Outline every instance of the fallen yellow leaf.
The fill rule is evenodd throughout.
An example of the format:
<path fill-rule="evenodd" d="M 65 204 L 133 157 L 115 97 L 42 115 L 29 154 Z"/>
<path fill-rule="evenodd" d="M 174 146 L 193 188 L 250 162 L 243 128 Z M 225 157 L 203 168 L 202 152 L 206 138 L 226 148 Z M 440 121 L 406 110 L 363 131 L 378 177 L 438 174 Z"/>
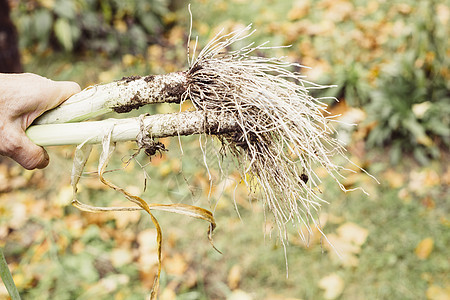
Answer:
<path fill-rule="evenodd" d="M 241 290 L 234 290 L 227 298 L 227 300 L 252 300 L 253 298 L 247 293 Z"/>
<path fill-rule="evenodd" d="M 178 253 L 173 256 L 169 257 L 167 257 L 164 261 L 164 268 L 167 273 L 171 275 L 175 275 L 180 276 L 184 274 L 187 270 L 188 269 L 188 265 L 185 259 L 181 254 Z"/>
<path fill-rule="evenodd" d="M 13 229 L 18 230 L 24 226 L 28 220 L 28 217 L 26 211 L 26 207 L 23 203 L 19 202 L 17 202 L 12 206 L 12 210 L 13 222 L 10 222 L 9 227 Z"/>
<path fill-rule="evenodd" d="M 439 175 L 438 175 L 436 171 L 428 169 L 422 169 L 424 170 L 417 171 L 415 170 L 410 173 L 409 188 L 412 191 L 423 194 L 423 191 L 430 187 L 437 186 L 441 184 L 441 179 Z"/>
<path fill-rule="evenodd" d="M 360 252 L 360 247 L 357 246 L 343 239 L 339 236 L 335 234 L 328 234 L 327 239 L 324 245 L 330 252 L 331 258 L 335 261 L 343 265 L 344 266 L 353 267 L 357 266 L 359 262 L 358 257 L 355 255 Z"/>
<path fill-rule="evenodd" d="M 157 266 L 158 262 L 158 258 L 157 254 L 158 246 L 156 239 L 157 233 L 155 229 L 148 229 L 139 233 L 137 238 L 139 245 L 139 255 L 138 262 L 140 270 L 144 270 L 147 271 L 152 269 L 152 267 Z"/>
<path fill-rule="evenodd" d="M 437 5 L 436 6 L 436 14 L 437 18 L 440 22 L 442 25 L 446 26 L 450 19 L 450 9 L 446 4 L 442 3 Z"/>
<path fill-rule="evenodd" d="M 114 211 L 111 213 L 116 223 L 116 225 L 118 229 L 123 229 L 129 225 L 129 224 L 133 224 L 137 223 L 140 219 L 141 215 L 141 211 L 131 211 L 126 213 L 119 211 Z"/>
<path fill-rule="evenodd" d="M 309 229 L 305 224 L 301 226 L 298 231 L 298 235 L 292 238 L 291 239 L 293 244 L 307 248 L 313 245 L 319 244 L 322 240 L 323 236 L 321 232 L 327 223 L 328 219 L 328 214 L 322 213 L 319 217 L 319 221 L 316 225 L 311 225 Z"/>
<path fill-rule="evenodd" d="M 84 291 L 80 297 L 86 299 L 91 299 L 95 296 L 106 295 L 111 293 L 120 289 L 121 286 L 129 284 L 130 280 L 129 276 L 122 274 L 111 274 L 106 277 L 102 278 L 94 284 L 90 286 Z"/>
<path fill-rule="evenodd" d="M 368 234 L 368 230 L 359 226 L 355 223 L 347 222 L 339 227 L 337 230 L 337 234 L 328 234 L 327 239 L 324 245 L 330 252 L 331 257 L 344 266 L 357 266 L 359 262 L 357 255 L 361 250 L 361 246 L 363 245 L 367 238 Z"/>
<path fill-rule="evenodd" d="M 121 33 L 125 33 L 127 31 L 128 27 L 126 22 L 122 20 L 118 19 L 114 21 L 114 27 L 117 31 Z M 129 54 L 128 54 L 128 55 L 132 56 Z"/>
<path fill-rule="evenodd" d="M 124 54 L 126 55 L 122 56 L 122 63 L 124 67 L 129 67 L 133 65 L 136 61 L 136 59 L 133 55 L 129 54 Z"/>
<path fill-rule="evenodd" d="M 112 265 L 116 268 L 126 265 L 132 262 L 133 258 L 133 255 L 129 249 L 118 248 L 113 250 L 110 257 Z"/>
<path fill-rule="evenodd" d="M 52 200 L 52 204 L 58 207 L 64 207 L 70 205 L 72 200 L 73 194 L 72 196 L 73 190 L 73 189 L 71 185 L 70 184 L 66 184 L 66 185 L 61 186 L 57 195 Z"/>
<path fill-rule="evenodd" d="M 269 294 L 266 298 L 263 299 L 266 300 L 303 300 L 302 298 L 298 298 L 286 297 L 278 295 Z"/>
<path fill-rule="evenodd" d="M 360 246 L 364 244 L 368 236 L 368 230 L 359 226 L 356 224 L 351 222 L 347 222 L 339 227 L 337 230 L 338 234 L 345 240 L 353 243 L 358 246 Z"/>
<path fill-rule="evenodd" d="M 309 12 L 310 8 L 310 4 L 309 1 L 302 1 L 297 3 L 296 3 L 292 9 L 288 12 L 288 19 L 291 21 L 293 21 L 301 19 L 306 16 Z"/>
<path fill-rule="evenodd" d="M 344 282 L 342 278 L 338 275 L 334 273 L 329 275 L 322 278 L 319 282 L 318 286 L 323 289 L 325 290 L 324 293 L 324 298 L 327 299 L 335 299 L 339 297 L 342 293 L 344 288 Z"/>
<path fill-rule="evenodd" d="M 230 270 L 228 274 L 228 278 L 227 279 L 229 288 L 234 291 L 237 287 L 238 288 L 241 278 L 241 267 L 238 265 L 234 265 Z"/>
<path fill-rule="evenodd" d="M 388 182 L 391 188 L 399 188 L 403 186 L 405 181 L 404 175 L 400 173 L 394 171 L 390 169 L 385 172 L 384 171 L 383 177 L 386 182 Z"/>
<path fill-rule="evenodd" d="M 165 288 L 159 297 L 160 300 L 174 300 L 178 297 L 176 297 L 176 294 L 172 289 L 168 288 Z"/>
<path fill-rule="evenodd" d="M 432 300 L 450 300 L 450 286 L 445 286 L 447 287 L 443 288 L 437 285 L 432 285 L 427 289 L 426 293 L 427 299 Z"/>
<path fill-rule="evenodd" d="M 432 251 L 433 249 L 434 244 L 434 240 L 431 238 L 429 237 L 424 239 L 416 246 L 415 252 L 416 256 L 420 258 L 421 259 L 427 259 Z"/>

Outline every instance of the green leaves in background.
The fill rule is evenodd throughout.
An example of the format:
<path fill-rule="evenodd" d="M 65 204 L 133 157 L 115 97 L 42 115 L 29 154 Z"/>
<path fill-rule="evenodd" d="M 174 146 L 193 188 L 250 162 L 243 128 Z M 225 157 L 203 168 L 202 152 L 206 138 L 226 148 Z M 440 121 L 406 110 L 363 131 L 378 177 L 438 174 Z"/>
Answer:
<path fill-rule="evenodd" d="M 160 38 L 154 34 L 164 31 L 163 17 L 169 12 L 167 0 L 142 0 L 122 1 L 78 0 L 80 1 L 62 0 L 43 2 L 29 0 L 19 2 L 13 12 L 13 16 L 18 26 L 21 46 L 33 52 L 41 53 L 50 49 L 77 53 L 88 50 L 103 52 L 110 55 L 128 53 L 143 53 L 149 45 Z"/>
<path fill-rule="evenodd" d="M 371 101 L 364 107 L 369 116 L 369 122 L 374 121 L 378 124 L 368 135 L 367 143 L 368 147 L 374 147 L 391 146 L 391 160 L 395 163 L 399 162 L 403 153 L 412 153 L 418 162 L 426 164 L 432 159 L 440 158 L 439 147 L 450 147 L 450 84 L 448 71 L 450 67 L 450 58 L 442 54 L 448 46 L 447 38 L 441 25 L 433 13 L 438 10 L 435 1 L 427 1 L 420 4 L 417 14 L 421 16 L 414 24 L 413 29 L 409 34 L 403 37 L 406 50 L 399 53 L 395 53 L 391 62 L 385 65 L 376 81 L 376 88 L 371 93 Z"/>
<path fill-rule="evenodd" d="M 71 26 L 67 20 L 68 19 L 59 18 L 61 19 L 57 19 L 54 25 L 54 32 L 56 37 L 65 50 L 70 51 L 74 50 L 73 49 L 74 43 L 74 38 L 72 35 L 72 31 Z"/>

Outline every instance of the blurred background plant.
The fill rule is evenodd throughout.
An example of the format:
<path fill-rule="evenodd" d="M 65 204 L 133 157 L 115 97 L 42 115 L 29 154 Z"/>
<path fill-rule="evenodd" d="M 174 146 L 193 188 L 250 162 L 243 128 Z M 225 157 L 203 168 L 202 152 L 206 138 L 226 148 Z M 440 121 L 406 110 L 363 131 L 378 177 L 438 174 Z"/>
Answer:
<path fill-rule="evenodd" d="M 168 0 L 141 0 L 119 1 L 83 0 L 52 0 L 48 1 L 31 0 L 27 1 L 18 1 L 15 5 L 14 13 L 19 31 L 27 34 L 21 34 L 21 47 L 37 53 L 41 53 L 50 48 L 78 53 L 89 50 L 96 52 L 94 53 L 117 54 L 130 53 L 134 54 L 143 53 L 149 43 L 155 43 L 169 21 Z"/>
<path fill-rule="evenodd" d="M 219 255 L 212 250 L 205 236 L 204 224 L 165 214 L 157 214 L 165 231 L 162 299 L 450 299 L 448 248 L 450 243 L 449 166 L 450 70 L 448 37 L 450 33 L 450 9 L 448 1 L 302 0 L 197 0 L 192 2 L 193 32 L 202 46 L 223 27 L 228 31 L 253 23 L 257 31 L 251 38 L 258 44 L 270 40 L 270 45 L 293 45 L 289 48 L 270 50 L 270 55 L 286 57 L 312 68 L 300 70 L 313 82 L 339 85 L 316 96 L 336 96 L 340 102 L 329 101 L 331 113 L 342 115 L 339 120 L 360 125 L 351 129 L 337 124 L 338 131 L 346 142 L 350 158 L 381 180 L 378 186 L 361 173 L 352 174 L 342 181 L 346 187 L 362 186 L 372 194 L 367 199 L 358 193 L 343 194 L 324 176 L 323 197 L 332 203 L 323 207 L 321 222 L 328 237 L 341 252 L 342 259 L 337 259 L 331 247 L 315 236 L 308 248 L 302 243 L 293 228 L 288 249 L 289 275 L 286 279 L 284 253 L 275 238 L 263 240 L 271 231 L 272 223 L 262 215 L 262 209 L 238 182 L 238 175 L 231 170 L 228 181 L 210 169 L 215 184 L 210 186 L 195 137 L 182 139 L 184 155 L 179 151 L 178 140 L 163 140 L 170 151 L 154 159 L 146 169 L 150 177 L 146 191 L 142 192 L 143 172 L 135 162 L 123 172 L 111 173 L 112 179 L 150 201 L 186 202 L 213 209 L 218 223 L 215 244 L 225 255 Z M 152 283 L 155 269 L 155 233 L 149 220 L 139 214 L 84 214 L 70 207 L 70 173 L 73 147 L 50 148 L 51 164 L 46 170 L 26 171 L 10 163 L 0 163 L 0 239 L 21 295 L 35 299 L 142 299 Z M 53 0 L 11 1 L 12 18 L 18 29 L 24 69 L 53 79 L 78 81 L 81 86 L 110 81 L 126 76 L 173 72 L 186 67 L 186 43 L 189 31 L 189 16 L 185 2 L 178 0 L 79 0 L 75 1 Z M 81 191 L 83 198 L 100 206 L 122 201 L 88 175 Z M 177 107 L 163 105 L 147 109 L 159 113 L 176 112 Z M 135 144 L 118 145 L 123 157 L 131 154 Z M 121 167 L 121 156 L 111 167 Z M 95 169 L 95 161 L 89 161 L 88 168 Z"/>
<path fill-rule="evenodd" d="M 377 78 L 376 87 L 371 93 L 371 101 L 366 110 L 370 113 L 369 120 L 378 123 L 368 136 L 367 147 L 380 147 L 391 145 L 391 158 L 394 163 L 398 163 L 404 153 L 412 153 L 417 160 L 423 164 L 427 164 L 430 158 L 439 158 L 439 147 L 448 148 L 450 144 L 450 59 L 448 51 L 448 32 L 441 26 L 437 16 L 438 6 L 436 1 L 424 1 L 417 5 L 416 21 L 412 25 L 411 31 L 399 37 L 403 42 L 404 51 L 395 53 L 392 62 L 387 63 L 381 71 L 381 75 Z"/>

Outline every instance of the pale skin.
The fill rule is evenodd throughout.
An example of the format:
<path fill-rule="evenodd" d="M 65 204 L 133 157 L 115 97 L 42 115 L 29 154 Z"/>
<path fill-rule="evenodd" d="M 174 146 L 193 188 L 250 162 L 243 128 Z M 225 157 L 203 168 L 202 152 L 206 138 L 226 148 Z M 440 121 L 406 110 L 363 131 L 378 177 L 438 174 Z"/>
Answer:
<path fill-rule="evenodd" d="M 0 154 L 12 158 L 26 169 L 45 168 L 49 162 L 49 157 L 45 149 L 35 144 L 26 136 L 25 131 L 37 117 L 46 111 L 55 107 L 64 101 L 72 95 L 80 91 L 80 87 L 77 83 L 68 81 L 54 81 L 38 75 L 29 73 L 19 74 L 0 74 Z"/>

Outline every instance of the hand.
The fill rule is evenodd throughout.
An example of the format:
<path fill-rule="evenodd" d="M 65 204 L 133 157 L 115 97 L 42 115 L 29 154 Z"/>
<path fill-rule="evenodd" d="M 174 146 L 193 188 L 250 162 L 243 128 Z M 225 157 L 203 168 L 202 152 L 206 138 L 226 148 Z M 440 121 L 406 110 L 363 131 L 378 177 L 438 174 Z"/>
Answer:
<path fill-rule="evenodd" d="M 53 81 L 35 74 L 27 73 L 23 74 L 0 74 L 0 155 L 4 155 L 10 157 L 27 169 L 42 168 L 46 167 L 50 161 L 47 152 L 41 147 L 36 145 L 26 136 L 25 131 L 37 117 L 46 111 L 55 107 L 64 101 L 73 94 L 79 92 L 80 88 L 78 84 L 74 82 L 64 81 Z"/>

